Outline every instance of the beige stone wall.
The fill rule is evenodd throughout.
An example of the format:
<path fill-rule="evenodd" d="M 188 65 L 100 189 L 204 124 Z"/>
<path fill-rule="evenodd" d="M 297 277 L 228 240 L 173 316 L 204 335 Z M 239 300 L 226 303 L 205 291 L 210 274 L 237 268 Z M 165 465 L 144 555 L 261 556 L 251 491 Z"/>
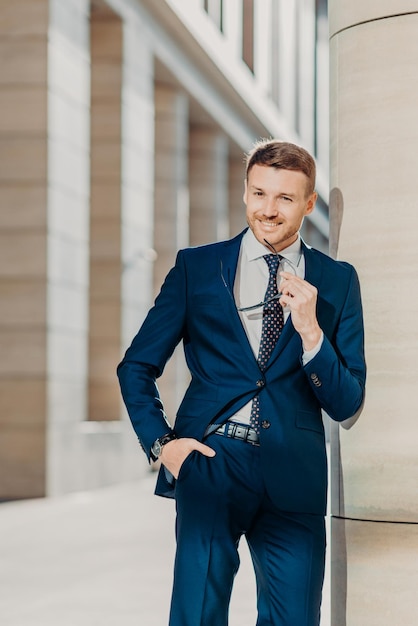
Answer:
<path fill-rule="evenodd" d="M 190 170 L 189 174 L 190 186 L 190 239 L 192 245 L 200 245 L 228 238 L 229 234 L 228 203 L 228 141 L 226 136 L 215 129 L 193 125 L 190 130 Z"/>
<path fill-rule="evenodd" d="M 333 511 L 334 516 L 333 563 L 338 576 L 333 577 L 333 626 L 404 624 L 410 626 L 416 623 L 415 591 L 418 581 L 416 568 L 418 507 L 417 487 L 418 397 L 415 392 L 418 370 L 416 321 L 418 314 L 418 299 L 415 294 L 414 285 L 418 264 L 418 253 L 415 241 L 418 230 L 418 213 L 416 209 L 416 178 L 418 133 L 416 68 L 418 64 L 418 9 L 415 2 L 401 0 L 379 2 L 330 2 L 331 40 L 331 187 L 335 188 L 343 213 L 338 252 L 339 258 L 351 261 L 358 269 L 362 286 L 366 331 L 366 353 L 368 365 L 368 380 L 365 409 L 357 424 L 350 430 L 341 429 L 333 444 Z"/>
<path fill-rule="evenodd" d="M 229 154 L 228 184 L 228 195 L 229 217 L 229 230 L 232 237 L 242 231 L 246 226 L 246 208 L 243 200 L 245 172 L 245 166 L 242 154 L 238 152 L 237 154 Z"/>
<path fill-rule="evenodd" d="M 47 95 L 47 63 L 48 1 L 42 0 L 21 2 L 18 6 L 11 0 L 2 3 L 2 19 L 0 23 L 0 56 L 2 63 L 0 76 L 0 297 L 0 497 L 42 496 L 45 491 L 45 427 L 47 359 L 46 339 L 47 279 Z"/>
<path fill-rule="evenodd" d="M 113 421 L 120 418 L 120 392 L 114 370 L 119 358 L 121 341 L 120 336 L 121 325 L 120 304 L 121 282 L 121 139 L 123 31 L 120 17 L 108 9 L 92 11 L 90 32 L 91 72 L 91 185 L 90 218 L 89 353 L 89 390 L 88 419 Z"/>

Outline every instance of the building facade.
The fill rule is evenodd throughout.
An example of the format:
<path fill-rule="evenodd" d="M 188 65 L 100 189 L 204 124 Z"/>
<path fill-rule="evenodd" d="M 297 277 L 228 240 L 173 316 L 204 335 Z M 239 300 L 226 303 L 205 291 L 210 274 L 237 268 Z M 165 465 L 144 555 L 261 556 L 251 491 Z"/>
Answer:
<path fill-rule="evenodd" d="M 92 488 L 141 476 L 147 468 L 122 405 L 115 375 L 116 364 L 138 328 L 179 248 L 230 237 L 246 226 L 243 202 L 243 155 L 259 137 L 277 137 L 300 143 L 317 155 L 319 207 L 303 227 L 309 243 L 328 250 L 328 36 L 326 0 L 46 0 L 2 0 L 0 10 L 0 498 L 36 497 Z M 180 351 L 173 356 L 160 383 L 169 416 L 173 417 L 188 377 Z"/>

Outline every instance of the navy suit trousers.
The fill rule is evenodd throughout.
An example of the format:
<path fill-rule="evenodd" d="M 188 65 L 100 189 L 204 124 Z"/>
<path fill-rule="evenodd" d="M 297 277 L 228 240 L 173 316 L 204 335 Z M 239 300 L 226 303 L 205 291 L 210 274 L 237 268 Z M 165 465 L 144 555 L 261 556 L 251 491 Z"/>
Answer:
<path fill-rule="evenodd" d="M 208 458 L 195 451 L 186 459 L 180 471 L 175 492 L 177 512 L 176 530 L 177 546 L 170 620 L 170 626 L 227 626 L 230 599 L 234 578 L 239 566 L 238 545 L 243 534 L 248 542 L 256 576 L 258 617 L 256 626 L 319 626 L 321 599 L 325 559 L 325 525 L 323 515 L 286 512 L 274 505 L 266 492 L 260 466 L 260 448 L 244 442 L 213 434 L 204 442 L 216 450 L 216 457 Z M 288 480 L 285 475 L 277 480 Z"/>

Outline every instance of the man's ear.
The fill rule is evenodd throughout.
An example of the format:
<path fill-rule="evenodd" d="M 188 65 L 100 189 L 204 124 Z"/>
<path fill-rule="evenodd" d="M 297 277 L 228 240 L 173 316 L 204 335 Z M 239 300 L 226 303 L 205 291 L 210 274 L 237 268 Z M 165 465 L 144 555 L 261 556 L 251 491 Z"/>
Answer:
<path fill-rule="evenodd" d="M 244 179 L 244 189 L 243 200 L 245 205 L 247 205 L 247 194 L 248 192 L 247 181 L 248 180 Z"/>
<path fill-rule="evenodd" d="M 309 197 L 307 201 L 305 211 L 305 215 L 309 215 L 314 210 L 318 195 L 315 191 Z"/>

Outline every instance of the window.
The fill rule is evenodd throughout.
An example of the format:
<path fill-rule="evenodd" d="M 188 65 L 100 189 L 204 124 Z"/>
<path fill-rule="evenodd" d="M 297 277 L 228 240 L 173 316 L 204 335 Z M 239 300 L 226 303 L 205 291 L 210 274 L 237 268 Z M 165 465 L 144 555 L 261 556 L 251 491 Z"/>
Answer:
<path fill-rule="evenodd" d="M 213 21 L 217 26 L 222 33 L 223 31 L 223 0 L 204 0 L 203 6 L 206 13 L 210 16 Z"/>
<path fill-rule="evenodd" d="M 254 72 L 254 0 L 243 0 L 243 39 L 242 58 L 251 71 Z"/>

